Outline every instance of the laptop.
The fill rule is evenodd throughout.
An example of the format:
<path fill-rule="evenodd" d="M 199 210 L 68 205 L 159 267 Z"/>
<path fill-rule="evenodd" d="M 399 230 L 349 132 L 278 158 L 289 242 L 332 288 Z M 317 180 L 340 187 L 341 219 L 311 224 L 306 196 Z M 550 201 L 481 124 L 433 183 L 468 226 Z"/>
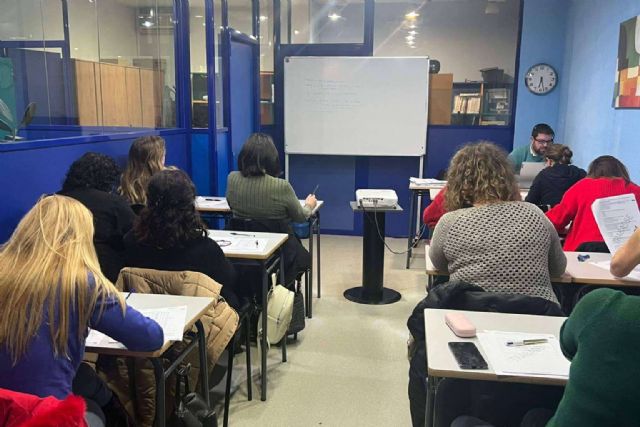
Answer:
<path fill-rule="evenodd" d="M 546 164 L 543 162 L 523 162 L 520 170 L 520 174 L 517 177 L 518 183 L 520 188 L 530 188 L 531 185 L 534 179 L 540 171 L 545 168 Z"/>

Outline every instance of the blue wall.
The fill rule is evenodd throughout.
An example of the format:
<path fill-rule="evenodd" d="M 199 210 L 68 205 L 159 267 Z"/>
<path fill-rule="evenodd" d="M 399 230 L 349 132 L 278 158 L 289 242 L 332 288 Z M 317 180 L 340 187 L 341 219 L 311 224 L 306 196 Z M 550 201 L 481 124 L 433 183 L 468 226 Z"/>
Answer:
<path fill-rule="evenodd" d="M 524 0 L 523 17 L 519 64 L 519 71 L 517 79 L 518 93 L 516 108 L 514 139 L 514 146 L 529 144 L 532 126 L 542 122 L 550 124 L 558 134 L 559 128 L 559 107 L 563 89 L 568 84 L 569 79 L 564 67 L 566 25 L 568 12 L 568 0 Z M 532 94 L 525 86 L 524 77 L 528 69 L 538 63 L 547 63 L 555 68 L 559 76 L 558 86 L 549 94 L 542 96 Z M 557 138 L 558 142 L 563 142 L 561 138 Z"/>
<path fill-rule="evenodd" d="M 640 140 L 640 110 L 613 109 L 612 104 L 620 23 L 640 14 L 640 0 L 571 0 L 568 14 L 566 44 L 565 50 L 567 54 L 563 66 L 564 74 L 571 79 L 565 79 L 561 91 L 559 118 L 560 139 L 570 145 L 573 150 L 576 164 L 585 167 L 596 157 L 603 154 L 615 155 L 627 165 L 634 180 L 640 182 L 640 158 L 637 153 Z"/>
<path fill-rule="evenodd" d="M 20 219 L 33 205 L 42 194 L 55 192 L 60 190 L 62 182 L 70 164 L 84 153 L 90 151 L 100 152 L 114 157 L 121 166 L 125 165 L 129 148 L 135 136 L 128 134 L 113 134 L 94 137 L 92 141 L 86 142 L 89 137 L 61 139 L 54 141 L 44 141 L 0 144 L 0 180 L 3 184 L 0 188 L 0 243 L 8 238 Z M 185 134 L 177 131 L 162 133 L 167 145 L 167 164 L 173 165 L 190 172 L 190 163 L 189 142 Z M 50 134 L 50 139 L 57 136 Z"/>

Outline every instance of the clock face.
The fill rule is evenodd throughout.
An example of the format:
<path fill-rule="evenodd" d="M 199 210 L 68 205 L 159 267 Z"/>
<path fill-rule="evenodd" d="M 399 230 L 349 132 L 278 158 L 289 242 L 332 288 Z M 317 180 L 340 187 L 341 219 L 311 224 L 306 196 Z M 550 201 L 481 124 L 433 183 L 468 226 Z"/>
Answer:
<path fill-rule="evenodd" d="M 536 64 L 529 69 L 525 76 L 525 82 L 528 89 L 533 93 L 537 95 L 545 95 L 554 89 L 557 84 L 557 74 L 554 68 L 547 64 Z"/>

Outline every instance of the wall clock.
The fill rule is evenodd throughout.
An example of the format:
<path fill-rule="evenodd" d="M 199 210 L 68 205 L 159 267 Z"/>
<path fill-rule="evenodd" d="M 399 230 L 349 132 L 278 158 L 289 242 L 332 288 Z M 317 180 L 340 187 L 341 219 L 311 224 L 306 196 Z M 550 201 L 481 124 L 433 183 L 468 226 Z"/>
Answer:
<path fill-rule="evenodd" d="M 552 66 L 542 63 L 534 65 L 529 69 L 525 75 L 525 83 L 530 92 L 537 95 L 545 95 L 552 91 L 556 87 L 558 80 L 556 71 Z"/>

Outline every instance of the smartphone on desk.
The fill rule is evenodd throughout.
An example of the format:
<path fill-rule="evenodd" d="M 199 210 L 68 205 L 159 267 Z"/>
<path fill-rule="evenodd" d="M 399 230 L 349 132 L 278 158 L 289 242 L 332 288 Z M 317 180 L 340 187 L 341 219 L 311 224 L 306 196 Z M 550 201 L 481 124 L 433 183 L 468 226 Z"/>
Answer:
<path fill-rule="evenodd" d="M 473 342 L 449 342 L 448 345 L 456 360 L 461 369 L 467 369 L 484 370 L 488 369 L 487 363 L 482 356 L 477 347 Z"/>

